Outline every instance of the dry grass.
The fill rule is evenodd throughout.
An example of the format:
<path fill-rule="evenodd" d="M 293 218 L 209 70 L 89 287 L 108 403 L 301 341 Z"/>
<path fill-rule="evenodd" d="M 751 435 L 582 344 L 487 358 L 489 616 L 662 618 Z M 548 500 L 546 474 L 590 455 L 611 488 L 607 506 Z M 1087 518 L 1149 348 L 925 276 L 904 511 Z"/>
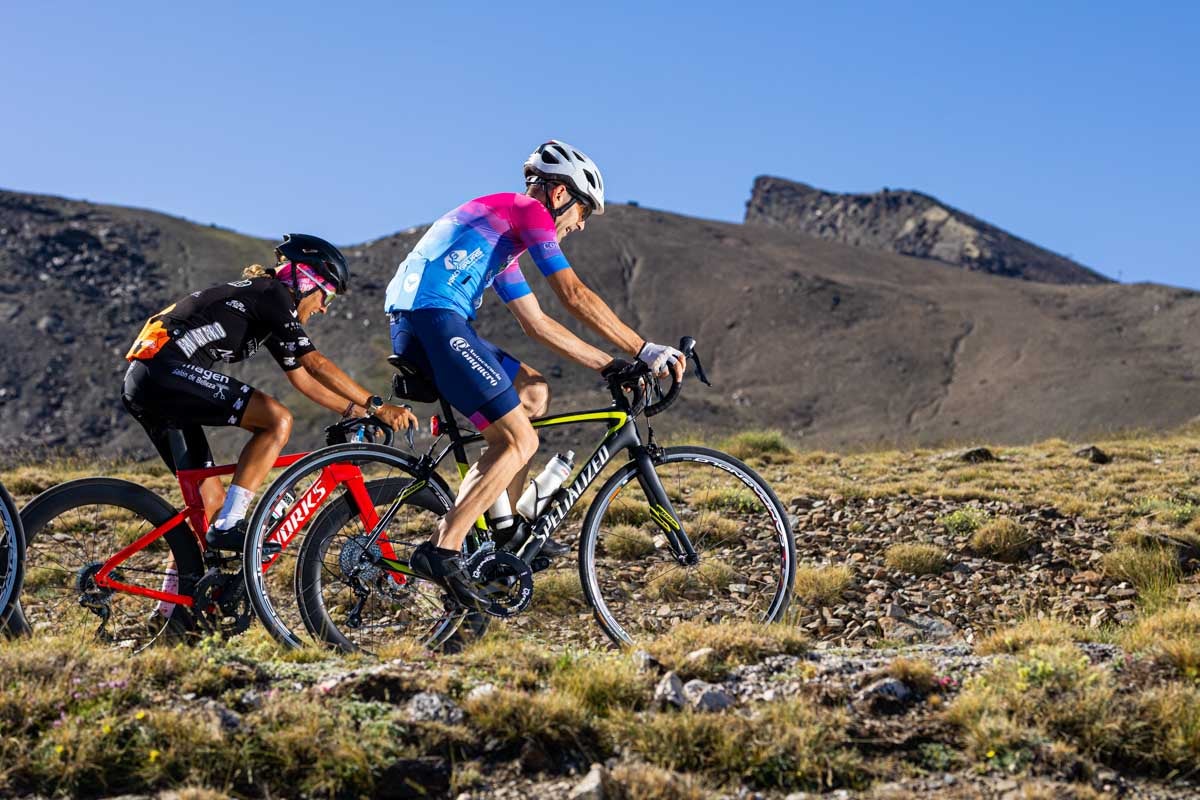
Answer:
<path fill-rule="evenodd" d="M 623 763 L 616 766 L 611 772 L 609 785 L 605 788 L 605 796 L 620 800 L 705 800 L 713 795 L 705 785 L 694 777 L 643 763 Z"/>
<path fill-rule="evenodd" d="M 1180 574 L 1178 559 L 1173 549 L 1154 547 L 1121 546 L 1104 555 L 1103 567 L 1106 574 L 1118 580 L 1130 582 L 1137 590 L 1142 604 L 1151 609 L 1164 607 L 1173 601 Z"/>
<path fill-rule="evenodd" d="M 900 657 L 893 660 L 886 669 L 887 675 L 903 682 L 911 689 L 919 694 L 927 694 L 938 687 L 937 679 L 933 665 L 923 660 L 904 657 Z"/>
<path fill-rule="evenodd" d="M 697 507 L 711 511 L 733 513 L 748 513 L 763 510 L 763 504 L 751 491 L 739 488 L 724 487 L 713 489 L 702 489 L 695 492 L 691 499 L 693 504 Z"/>
<path fill-rule="evenodd" d="M 637 526 L 625 524 L 619 524 L 614 526 L 600 537 L 604 551 L 604 555 L 621 560 L 630 561 L 637 561 L 653 553 L 656 550 L 653 537 Z"/>
<path fill-rule="evenodd" d="M 652 520 L 648 505 L 644 500 L 640 502 L 630 499 L 618 497 L 611 502 L 605 512 L 604 525 L 618 525 L 623 524 L 638 527 Z"/>
<path fill-rule="evenodd" d="M 573 565 L 568 568 L 542 571 L 534 577 L 534 594 L 530 610 L 537 613 L 558 616 L 579 613 L 587 609 L 587 605 L 577 569 Z"/>
<path fill-rule="evenodd" d="M 651 599 L 669 601 L 689 598 L 704 599 L 716 593 L 724 594 L 737 577 L 736 569 L 716 560 L 706 560 L 697 567 L 681 567 L 677 564 L 668 562 L 656 564 L 647 571 L 644 589 L 645 595 Z"/>
<path fill-rule="evenodd" d="M 794 594 L 797 600 L 808 606 L 828 606 L 839 600 L 842 593 L 852 584 L 853 574 L 849 567 L 830 565 L 826 566 L 797 566 L 794 586 Z"/>
<path fill-rule="evenodd" d="M 630 714 L 618 719 L 617 736 L 634 754 L 668 769 L 701 773 L 718 783 L 747 783 L 756 788 L 785 790 L 796 789 L 816 790 L 841 786 L 860 786 L 866 783 L 866 771 L 861 758 L 853 749 L 847 732 L 848 718 L 844 711 L 824 709 L 805 700 L 790 700 L 761 707 L 755 717 L 695 713 L 659 714 L 637 717 Z"/>
<path fill-rule="evenodd" d="M 986 512 L 979 509 L 967 507 L 959 509 L 948 514 L 939 519 L 938 523 L 942 525 L 953 535 L 969 535 L 979 528 L 987 518 Z"/>
<path fill-rule="evenodd" d="M 916 575 L 931 574 L 940 574 L 948 567 L 948 554 L 941 548 L 931 544 L 913 543 L 900 543 L 891 546 L 886 550 L 884 562 L 889 569 Z"/>
<path fill-rule="evenodd" d="M 720 513 L 708 511 L 697 515 L 694 519 L 685 521 L 686 529 L 692 541 L 701 545 L 707 546 L 738 543 L 744 536 L 743 527 L 735 520 L 729 518 Z"/>
<path fill-rule="evenodd" d="M 1027 556 L 1034 538 L 1022 524 L 1009 518 L 998 518 L 982 524 L 971 536 L 970 547 L 977 554 L 998 561 L 1009 563 L 1018 561 Z"/>
<path fill-rule="evenodd" d="M 1194 681 L 1200 681 L 1200 609 L 1175 607 L 1142 618 L 1135 626 L 1124 630 L 1120 643 L 1131 652 L 1147 652 L 1158 661 L 1177 670 L 1181 676 Z"/>
<path fill-rule="evenodd" d="M 609 749 L 605 740 L 596 729 L 585 705 L 573 695 L 562 693 L 527 693 L 508 690 L 500 690 L 480 699 L 467 701 L 463 704 L 471 727 L 482 737 L 491 737 L 504 746 L 515 749 L 527 742 L 532 742 L 548 753 L 574 752 L 592 758 L 602 757 Z"/>
<path fill-rule="evenodd" d="M 730 437 L 721 443 L 721 448 L 736 458 L 744 460 L 767 455 L 776 456 L 782 455 L 786 456 L 791 454 L 792 450 L 782 432 L 772 430 L 768 431 L 744 431 Z"/>
<path fill-rule="evenodd" d="M 998 630 L 979 640 L 975 646 L 976 652 L 983 655 L 1022 653 L 1034 647 L 1059 646 L 1087 640 L 1087 633 L 1082 629 L 1067 622 L 1051 618 L 1041 619 L 1031 617 L 1011 627 Z"/>
<path fill-rule="evenodd" d="M 628 655 L 596 653 L 579 656 L 565 655 L 549 678 L 553 689 L 575 697 L 593 714 L 604 717 L 614 709 L 639 710 L 647 704 L 651 695 L 654 677 L 650 673 L 640 672 Z"/>
<path fill-rule="evenodd" d="M 678 626 L 668 633 L 648 645 L 647 649 L 665 668 L 679 672 L 682 677 L 698 677 L 711 680 L 726 674 L 734 666 L 759 662 L 767 656 L 779 654 L 799 655 L 807 650 L 808 639 L 797 629 L 782 624 L 766 625 L 751 623 L 726 623 L 710 624 L 689 622 Z M 686 656 L 703 648 L 711 648 L 712 652 L 707 659 L 689 661 Z"/>

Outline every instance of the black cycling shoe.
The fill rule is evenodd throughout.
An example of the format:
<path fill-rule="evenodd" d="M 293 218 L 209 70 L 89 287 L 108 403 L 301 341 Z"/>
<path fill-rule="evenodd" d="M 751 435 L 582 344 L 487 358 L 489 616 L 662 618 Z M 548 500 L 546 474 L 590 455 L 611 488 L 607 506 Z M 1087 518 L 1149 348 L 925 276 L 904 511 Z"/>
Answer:
<path fill-rule="evenodd" d="M 432 542 L 426 541 L 413 550 L 409 557 L 409 566 L 415 573 L 436 583 L 443 587 L 455 601 L 466 608 L 481 609 L 490 605 L 490 600 L 480 593 L 465 569 L 459 555 L 447 556 L 439 552 Z"/>
<path fill-rule="evenodd" d="M 556 558 L 565 555 L 571 551 L 570 547 L 555 540 L 554 538 L 548 537 L 542 545 L 538 553 L 551 558 Z"/>
<path fill-rule="evenodd" d="M 247 529 L 247 523 L 244 519 L 234 524 L 232 528 L 224 530 L 216 528 L 215 524 L 210 527 L 205 535 L 205 541 L 208 549 L 239 552 L 243 550 Z"/>

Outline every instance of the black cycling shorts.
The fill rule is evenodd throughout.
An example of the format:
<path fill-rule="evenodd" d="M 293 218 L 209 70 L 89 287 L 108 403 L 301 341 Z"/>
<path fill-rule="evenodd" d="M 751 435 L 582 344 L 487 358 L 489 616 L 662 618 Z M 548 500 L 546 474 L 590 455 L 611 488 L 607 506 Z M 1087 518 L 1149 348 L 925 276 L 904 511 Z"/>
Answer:
<path fill-rule="evenodd" d="M 125 375 L 122 398 L 127 409 L 142 425 L 164 461 L 173 473 L 183 469 L 196 469 L 213 465 L 213 456 L 201 426 L 239 426 L 254 388 L 235 378 L 185 361 L 165 359 L 160 356 L 153 359 L 132 361 Z"/>

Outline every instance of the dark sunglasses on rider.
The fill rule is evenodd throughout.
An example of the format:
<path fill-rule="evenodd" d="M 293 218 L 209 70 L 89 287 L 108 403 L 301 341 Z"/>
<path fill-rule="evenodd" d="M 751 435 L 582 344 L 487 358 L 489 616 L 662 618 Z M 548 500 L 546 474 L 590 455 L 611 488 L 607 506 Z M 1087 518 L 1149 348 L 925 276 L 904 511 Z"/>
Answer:
<path fill-rule="evenodd" d="M 580 208 L 580 220 L 585 221 L 590 217 L 594 210 L 592 204 L 586 199 L 580 195 L 574 192 L 569 190 L 570 194 Z"/>

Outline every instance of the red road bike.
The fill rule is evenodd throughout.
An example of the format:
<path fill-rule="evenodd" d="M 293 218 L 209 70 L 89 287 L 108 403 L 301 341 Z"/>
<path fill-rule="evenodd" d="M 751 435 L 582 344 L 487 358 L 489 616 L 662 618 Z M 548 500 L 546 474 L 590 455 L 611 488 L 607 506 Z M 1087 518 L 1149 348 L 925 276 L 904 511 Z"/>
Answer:
<path fill-rule="evenodd" d="M 179 510 L 146 486 L 122 479 L 94 477 L 65 482 L 38 495 L 20 512 L 26 535 L 25 581 L 21 599 L 9 618 L 10 631 L 20 634 L 95 624 L 97 637 L 116 646 L 139 650 L 156 641 L 176 641 L 217 632 L 236 636 L 253 623 L 253 610 L 245 592 L 240 555 L 205 550 L 204 535 L 210 524 L 200 495 L 200 483 L 214 476 L 232 476 L 237 465 L 178 471 L 177 478 L 184 505 Z M 280 530 L 301 530 L 321 505 L 314 492 L 332 493 L 341 486 L 361 504 L 362 523 L 371 527 L 378 521 L 370 498 L 378 492 L 353 465 L 333 464 L 299 502 L 289 505 L 281 520 Z M 389 444 L 392 431 L 376 419 L 368 418 L 343 422 L 326 429 L 328 443 L 375 440 L 378 434 Z M 291 589 L 292 574 L 280 564 L 281 552 L 264 565 Z M 276 469 L 288 468 L 308 453 L 283 455 L 273 464 Z M 281 549 L 286 549 L 289 537 L 280 537 Z"/>

